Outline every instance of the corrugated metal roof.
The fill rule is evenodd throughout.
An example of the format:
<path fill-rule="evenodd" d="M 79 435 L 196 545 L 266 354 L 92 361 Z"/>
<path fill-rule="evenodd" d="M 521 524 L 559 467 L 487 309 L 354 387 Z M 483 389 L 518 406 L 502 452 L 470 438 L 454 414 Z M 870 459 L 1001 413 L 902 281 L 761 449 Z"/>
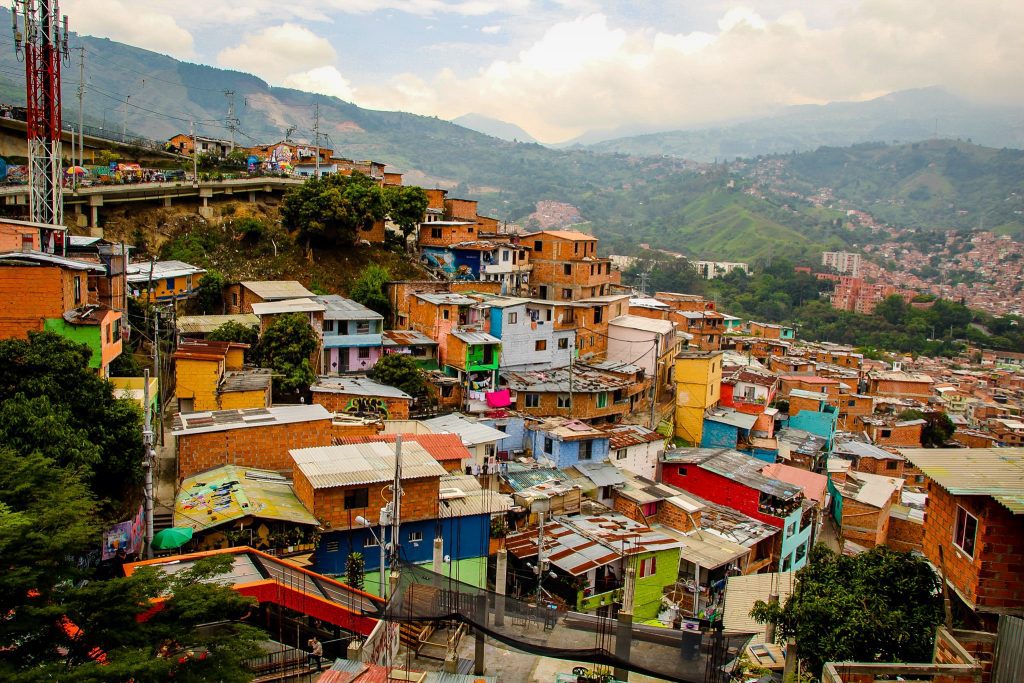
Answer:
<path fill-rule="evenodd" d="M 571 481 L 572 477 L 566 473 L 556 468 L 545 468 L 541 467 L 517 470 L 512 466 L 516 463 L 509 463 L 508 470 L 499 476 L 515 491 L 521 491 L 549 481 Z"/>
<path fill-rule="evenodd" d="M 226 372 L 219 388 L 220 392 L 240 392 L 266 390 L 272 385 L 272 370 L 259 368 L 248 370 Z"/>
<path fill-rule="evenodd" d="M 572 467 L 588 478 L 598 487 L 620 485 L 626 482 L 623 472 L 608 462 L 578 462 Z"/>
<path fill-rule="evenodd" d="M 228 410 L 177 414 L 174 418 L 173 433 L 177 436 L 228 430 L 331 419 L 332 414 L 321 405 L 293 405 L 237 410 Z"/>
<path fill-rule="evenodd" d="M 105 272 L 105 268 L 100 263 L 83 261 L 35 251 L 18 251 L 0 254 L 0 261 L 16 265 L 20 263 L 31 264 L 46 264 L 60 266 L 75 270 L 86 271 Z"/>
<path fill-rule="evenodd" d="M 832 452 L 833 455 L 851 455 L 859 458 L 863 457 L 875 459 L 888 460 L 902 460 L 906 459 L 902 455 L 885 450 L 872 444 L 853 440 L 836 442 Z"/>
<path fill-rule="evenodd" d="M 402 434 L 403 442 L 415 442 L 421 445 L 439 462 L 468 460 L 473 457 L 457 434 Z M 397 435 L 393 434 L 379 434 L 370 436 L 341 437 L 334 441 L 339 445 L 380 442 L 394 443 Z"/>
<path fill-rule="evenodd" d="M 466 446 L 470 447 L 475 445 L 495 442 L 507 437 L 507 434 L 479 422 L 469 420 L 457 413 L 424 420 L 422 423 L 435 433 L 450 433 L 457 434 Z"/>
<path fill-rule="evenodd" d="M 410 395 L 396 387 L 375 382 L 367 377 L 353 376 L 321 376 L 310 388 L 311 392 L 331 393 L 412 400 Z"/>
<path fill-rule="evenodd" d="M 636 330 L 646 331 L 654 333 L 667 334 L 675 329 L 675 325 L 671 321 L 665 320 L 660 320 L 627 314 L 615 318 L 609 321 L 609 325 Z"/>
<path fill-rule="evenodd" d="M 226 465 L 187 477 L 183 480 L 175 499 L 174 526 L 189 526 L 198 532 L 251 516 L 262 519 L 278 520 L 299 524 L 318 525 L 318 521 L 303 505 L 294 494 L 291 480 L 272 471 Z"/>
<path fill-rule="evenodd" d="M 610 448 L 614 450 L 633 446 L 641 444 L 665 441 L 666 437 L 659 433 L 639 425 L 621 425 L 605 429 L 609 437 L 610 441 Z"/>
<path fill-rule="evenodd" d="M 239 284 L 266 301 L 282 300 L 293 298 L 310 298 L 316 296 L 297 281 L 278 281 L 244 281 Z"/>
<path fill-rule="evenodd" d="M 290 453 L 298 468 L 309 481 L 314 489 L 326 488 L 383 482 L 392 480 L 395 466 L 395 447 L 391 444 L 378 442 L 372 443 L 293 449 Z M 444 476 L 447 472 L 419 443 L 402 443 L 402 479 L 407 480 Z"/>
<path fill-rule="evenodd" d="M 878 508 L 883 508 L 892 497 L 894 493 L 902 487 L 903 479 L 882 476 L 850 470 L 847 475 L 846 481 L 836 487 L 844 498 L 851 498 L 859 502 Z"/>
<path fill-rule="evenodd" d="M 799 468 L 780 463 L 771 463 L 762 469 L 762 474 L 771 478 L 786 482 L 801 487 L 805 497 L 815 502 L 821 502 L 824 498 L 827 482 L 827 477 L 823 475 Z"/>
<path fill-rule="evenodd" d="M 382 315 L 355 301 L 336 295 L 321 295 L 313 298 L 326 307 L 325 319 L 336 320 L 384 320 Z"/>
<path fill-rule="evenodd" d="M 749 614 L 757 600 L 767 602 L 771 593 L 778 594 L 780 604 L 784 604 L 796 587 L 795 572 L 773 572 L 729 577 L 727 581 L 723 611 L 723 630 L 728 633 L 754 633 L 753 643 L 764 643 L 767 625 L 756 622 Z"/>
<path fill-rule="evenodd" d="M 800 487 L 764 476 L 761 471 L 766 462 L 731 449 L 703 449 L 679 449 L 664 452 L 661 456 L 662 461 L 677 464 L 694 464 L 706 470 L 735 481 L 751 488 L 784 500 L 793 498 L 801 493 Z"/>
<path fill-rule="evenodd" d="M 418 331 L 412 330 L 387 330 L 382 333 L 383 338 L 382 340 L 384 347 L 393 346 L 409 346 L 428 345 L 437 346 L 437 342 L 428 336 Z"/>
<path fill-rule="evenodd" d="M 171 261 L 142 262 L 129 264 L 127 271 L 126 280 L 132 283 L 137 283 L 184 276 L 206 272 L 205 269 L 180 261 L 170 260 Z"/>
<path fill-rule="evenodd" d="M 255 314 L 248 313 L 244 314 L 212 315 L 201 315 L 181 316 L 176 319 L 176 328 L 180 334 L 208 334 L 224 324 L 232 322 L 255 328 L 259 326 L 259 319 Z"/>
<path fill-rule="evenodd" d="M 483 332 L 455 330 L 449 333 L 454 337 L 468 344 L 500 344 L 501 340 L 487 333 Z"/>
<path fill-rule="evenodd" d="M 412 296 L 436 305 L 451 305 L 468 306 L 479 302 L 475 299 L 456 293 L 439 293 L 417 292 Z"/>
<path fill-rule="evenodd" d="M 311 298 L 292 298 L 275 301 L 270 301 L 252 304 L 252 312 L 258 316 L 290 313 L 295 312 L 321 312 L 325 310 L 325 305 Z"/>
<path fill-rule="evenodd" d="M 1024 513 L 1024 448 L 1012 448 L 928 449 L 900 449 L 901 453 L 935 482 L 954 495 L 982 495 L 991 496 L 1016 515 Z"/>
<path fill-rule="evenodd" d="M 500 374 L 510 388 L 516 391 L 533 392 L 549 392 L 568 393 L 571 388 L 574 393 L 597 393 L 617 390 L 631 385 L 631 380 L 608 371 L 581 364 L 575 364 L 571 373 L 568 368 L 557 368 L 549 370 L 525 371 L 505 371 Z"/>
<path fill-rule="evenodd" d="M 705 419 L 714 422 L 725 424 L 746 430 L 752 429 L 757 420 L 758 416 L 739 412 L 734 409 L 725 407 L 717 407 L 708 410 L 705 414 Z"/>

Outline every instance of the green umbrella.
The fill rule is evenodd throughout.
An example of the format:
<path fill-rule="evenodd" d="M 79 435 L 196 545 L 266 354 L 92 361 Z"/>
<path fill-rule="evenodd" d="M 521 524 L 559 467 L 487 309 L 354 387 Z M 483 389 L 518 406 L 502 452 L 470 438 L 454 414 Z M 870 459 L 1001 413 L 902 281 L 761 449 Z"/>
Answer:
<path fill-rule="evenodd" d="M 193 536 L 194 530 L 190 527 L 171 527 L 160 531 L 155 534 L 152 543 L 153 549 L 176 549 L 180 547 L 190 540 Z"/>

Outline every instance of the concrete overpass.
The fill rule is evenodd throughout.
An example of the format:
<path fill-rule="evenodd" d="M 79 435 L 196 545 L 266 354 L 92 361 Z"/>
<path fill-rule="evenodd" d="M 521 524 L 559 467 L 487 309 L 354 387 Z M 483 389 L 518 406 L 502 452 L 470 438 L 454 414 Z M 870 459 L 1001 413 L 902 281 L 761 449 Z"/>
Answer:
<path fill-rule="evenodd" d="M 255 177 L 220 181 L 144 183 L 117 185 L 99 185 L 63 190 L 66 216 L 75 215 L 79 227 L 100 228 L 100 208 L 132 202 L 151 202 L 170 207 L 175 200 L 196 201 L 200 204 L 199 213 L 205 216 L 213 215 L 209 204 L 211 200 L 244 198 L 250 202 L 255 202 L 258 196 L 280 196 L 289 189 L 303 184 L 304 178 Z M 27 206 L 29 194 L 27 185 L 0 187 L 0 203 L 4 206 Z"/>

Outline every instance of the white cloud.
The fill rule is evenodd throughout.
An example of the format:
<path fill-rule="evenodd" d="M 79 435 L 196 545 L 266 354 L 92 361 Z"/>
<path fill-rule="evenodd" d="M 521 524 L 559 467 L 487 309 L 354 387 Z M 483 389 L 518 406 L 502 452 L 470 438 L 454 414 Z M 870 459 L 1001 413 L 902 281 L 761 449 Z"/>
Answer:
<path fill-rule="evenodd" d="M 488 34 L 496 34 L 502 31 L 502 27 L 499 25 L 489 25 L 481 28 L 481 32 Z"/>
<path fill-rule="evenodd" d="M 517 13 L 529 7 L 529 0 L 459 0 L 455 1 L 435 0 L 329 0 L 328 4 L 336 10 L 356 14 L 363 14 L 388 9 L 421 16 L 434 16 L 444 14 L 452 14 L 466 16 L 483 16 L 499 13 Z"/>
<path fill-rule="evenodd" d="M 334 96 L 347 101 L 352 101 L 355 96 L 351 83 L 333 66 L 322 66 L 304 72 L 292 74 L 286 77 L 282 84 L 289 87 L 330 96 Z"/>
<path fill-rule="evenodd" d="M 222 66 L 255 74 L 274 84 L 282 84 L 291 76 L 331 65 L 336 59 L 336 52 L 328 40 L 297 24 L 287 23 L 269 27 L 247 36 L 241 44 L 221 50 L 217 55 L 217 63 Z"/>
<path fill-rule="evenodd" d="M 180 58 L 191 58 L 194 54 L 194 41 L 191 33 L 180 26 L 172 14 L 155 11 L 138 12 L 138 4 L 125 0 L 65 0 L 62 8 L 69 16 L 69 28 L 76 33 L 100 36 Z"/>
<path fill-rule="evenodd" d="M 812 26 L 803 13 L 791 9 L 775 16 L 742 7 L 729 7 L 704 32 L 622 28 L 600 12 L 555 24 L 512 59 L 496 60 L 468 77 L 446 69 L 427 79 L 404 73 L 390 84 L 360 84 L 360 103 L 450 117 L 469 110 L 513 121 L 543 140 L 565 139 L 588 129 L 636 124 L 654 127 L 678 127 L 759 115 L 790 104 L 863 99 L 894 90 L 939 84 L 974 96 L 1024 104 L 1024 80 L 1018 71 L 1024 52 L 1018 29 L 1024 22 L 1024 4 L 1016 0 L 975 0 L 969 4 L 951 0 L 863 0 L 836 13 L 842 21 Z"/>

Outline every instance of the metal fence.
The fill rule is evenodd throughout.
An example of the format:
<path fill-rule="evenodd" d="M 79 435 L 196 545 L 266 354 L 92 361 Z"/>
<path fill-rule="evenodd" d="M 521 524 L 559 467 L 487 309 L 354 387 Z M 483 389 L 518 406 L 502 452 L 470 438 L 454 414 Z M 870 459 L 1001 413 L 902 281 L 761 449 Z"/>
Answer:
<path fill-rule="evenodd" d="M 1024 619 L 1005 615 L 999 617 L 998 632 L 995 648 L 991 683 L 1021 683 L 1024 679 Z"/>

